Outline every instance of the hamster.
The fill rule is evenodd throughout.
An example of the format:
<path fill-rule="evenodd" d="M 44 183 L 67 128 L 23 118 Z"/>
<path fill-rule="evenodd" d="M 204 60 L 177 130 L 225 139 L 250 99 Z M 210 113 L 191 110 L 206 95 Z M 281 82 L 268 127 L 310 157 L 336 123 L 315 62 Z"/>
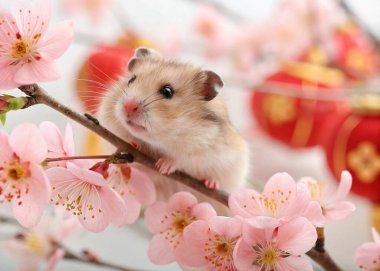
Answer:
<path fill-rule="evenodd" d="M 105 95 L 100 106 L 97 117 L 102 125 L 139 149 L 157 160 L 156 166 L 160 173 L 169 174 L 177 170 L 182 171 L 199 180 L 203 181 L 210 189 L 218 187 L 226 192 L 230 192 L 244 185 L 248 174 L 249 156 L 248 145 L 231 124 L 223 98 L 218 94 L 218 90 L 224 85 L 221 79 L 215 72 L 202 70 L 196 66 L 165 60 L 155 50 L 143 48 L 137 48 L 134 57 L 128 62 L 128 70 L 111 88 Z M 178 190 L 186 190 L 182 184 L 171 184 L 167 180 L 164 184 L 155 178 L 157 183 L 159 194 L 163 192 L 168 196 Z"/>

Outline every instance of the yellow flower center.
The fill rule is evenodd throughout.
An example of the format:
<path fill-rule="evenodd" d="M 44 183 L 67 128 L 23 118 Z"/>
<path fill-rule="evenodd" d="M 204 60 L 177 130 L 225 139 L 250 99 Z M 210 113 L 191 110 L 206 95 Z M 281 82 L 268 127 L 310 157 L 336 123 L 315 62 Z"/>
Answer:
<path fill-rule="evenodd" d="M 25 240 L 25 246 L 30 249 L 35 253 L 38 254 L 42 254 L 43 248 L 43 243 L 41 239 L 35 234 L 34 233 L 29 235 L 28 235 Z"/>
<path fill-rule="evenodd" d="M 178 233 L 182 233 L 186 226 L 188 226 L 191 222 L 191 220 L 186 216 L 181 216 L 174 221 L 173 225 L 175 229 Z"/>
<path fill-rule="evenodd" d="M 16 164 L 14 164 L 8 167 L 6 171 L 9 178 L 10 179 L 14 181 L 18 181 L 24 178 L 25 176 L 27 171 L 26 171 L 25 167 L 24 167 L 18 163 Z"/>
<path fill-rule="evenodd" d="M 283 251 L 279 249 L 271 243 L 269 243 L 265 245 L 261 244 L 258 244 L 253 247 L 257 255 L 257 257 L 253 264 L 262 268 L 262 270 L 276 270 L 275 268 L 277 265 L 279 258 L 285 258 L 290 256 L 291 255 L 287 252 Z"/>
<path fill-rule="evenodd" d="M 12 57 L 21 59 L 25 57 L 24 56 L 30 52 L 30 48 L 28 43 L 26 41 L 22 40 L 18 41 L 12 45 L 12 49 L 11 53 Z"/>
<path fill-rule="evenodd" d="M 228 243 L 225 242 L 218 244 L 216 248 L 217 253 L 221 255 L 225 255 L 229 253 L 231 248 L 231 245 Z"/>

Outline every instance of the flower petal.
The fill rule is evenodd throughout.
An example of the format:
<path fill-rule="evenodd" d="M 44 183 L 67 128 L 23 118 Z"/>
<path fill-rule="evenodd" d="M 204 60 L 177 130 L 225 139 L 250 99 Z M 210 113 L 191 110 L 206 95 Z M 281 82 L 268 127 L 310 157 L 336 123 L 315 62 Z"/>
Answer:
<path fill-rule="evenodd" d="M 63 155 L 63 146 L 62 137 L 60 132 L 57 126 L 53 123 L 49 121 L 43 121 L 39 126 L 41 133 L 47 144 L 48 150 L 50 152 L 58 153 Z"/>
<path fill-rule="evenodd" d="M 309 203 L 306 209 L 302 214 L 302 216 L 306 218 L 313 223 L 314 226 L 319 227 L 323 227 L 325 224 L 326 220 L 323 214 L 321 205 L 316 201 L 313 201 Z"/>
<path fill-rule="evenodd" d="M 249 189 L 240 189 L 236 191 L 235 191 L 230 194 L 228 204 L 231 211 L 234 215 L 238 215 L 247 218 L 254 216 L 261 215 L 263 215 L 263 212 L 254 199 L 258 199 L 261 195 L 257 192 L 255 190 Z"/>
<path fill-rule="evenodd" d="M 165 240 L 165 232 L 162 234 L 157 234 L 152 238 L 148 251 L 148 256 L 151 261 L 155 264 L 160 265 L 168 264 L 174 261 L 175 261 L 175 257 L 173 247 L 169 242 Z"/>
<path fill-rule="evenodd" d="M 191 211 L 192 216 L 194 216 L 196 220 L 207 220 L 213 217 L 216 217 L 217 215 L 216 211 L 215 210 L 212 206 L 212 205 L 206 202 L 202 202 L 194 206 Z"/>
<path fill-rule="evenodd" d="M 65 51 L 67 50 L 73 39 L 74 32 L 73 29 L 73 22 L 68 20 L 59 23 L 54 29 L 54 30 L 49 32 L 42 36 L 42 37 L 38 44 L 39 48 L 39 52 L 42 58 L 47 61 L 51 61 L 56 59 L 62 56 Z"/>
<path fill-rule="evenodd" d="M 70 156 L 75 155 L 75 148 L 73 132 L 71 125 L 68 123 L 66 126 L 65 131 L 65 135 L 63 143 L 63 148 L 67 156 Z"/>
<path fill-rule="evenodd" d="M 16 154 L 20 157 L 21 161 L 26 161 L 38 163 L 42 162 L 47 156 L 47 146 L 39 130 L 35 124 L 29 123 L 24 123 L 17 126 L 12 132 L 9 137 L 9 143 L 12 148 Z"/>
<path fill-rule="evenodd" d="M 325 217 L 329 220 L 339 220 L 343 219 L 354 211 L 355 211 L 356 208 L 354 204 L 350 202 L 346 201 L 342 202 L 340 202 L 336 204 L 332 207 L 326 207 L 322 210 L 324 210 Z"/>
<path fill-rule="evenodd" d="M 219 235 L 224 236 L 226 236 L 230 238 L 235 238 L 239 237 L 242 233 L 242 229 L 243 219 L 236 217 L 231 218 L 231 217 L 216 216 L 209 219 L 208 223 L 209 223 L 211 229 Z"/>
<path fill-rule="evenodd" d="M 252 264 L 256 260 L 257 256 L 254 250 L 250 244 L 245 243 L 243 239 L 240 239 L 237 243 L 234 250 L 234 254 L 233 258 L 234 258 L 235 265 L 239 271 L 256 271 L 261 270 L 256 266 Z"/>
<path fill-rule="evenodd" d="M 350 191 L 352 184 L 352 178 L 351 174 L 347 171 L 343 171 L 341 174 L 341 177 L 339 185 L 335 194 L 327 204 L 330 203 L 338 202 L 342 200 L 347 196 Z"/>
<path fill-rule="evenodd" d="M 244 241 L 252 246 L 258 244 L 263 244 L 268 242 L 272 240 L 274 229 L 278 227 L 280 222 L 276 219 L 269 217 L 259 217 L 248 219 L 243 223 L 242 230 L 242 237 Z"/>
<path fill-rule="evenodd" d="M 63 249 L 57 248 L 53 254 L 50 258 L 47 265 L 46 270 L 47 271 L 53 271 L 55 270 L 58 263 L 62 258 L 63 260 L 64 254 L 65 256 L 65 251 Z"/>
<path fill-rule="evenodd" d="M 143 205 L 149 205 L 155 202 L 156 200 L 156 194 L 155 187 L 149 176 L 136 167 L 131 166 L 131 176 L 128 185 L 135 195 L 136 199 Z"/>
<path fill-rule="evenodd" d="M 187 209 L 193 207 L 198 202 L 195 196 L 188 192 L 177 192 L 171 196 L 168 202 L 168 206 L 170 210 L 173 210 L 183 212 L 187 211 Z"/>
<path fill-rule="evenodd" d="M 19 67 L 14 65 L 10 66 L 9 65 L 7 66 L 1 67 L 0 85 L 0 89 L 5 90 L 16 88 L 21 85 L 21 84 L 14 81 L 14 76 L 17 71 Z"/>
<path fill-rule="evenodd" d="M 80 180 L 84 181 L 93 185 L 99 186 L 103 186 L 107 185 L 106 181 L 102 175 L 94 171 L 89 170 L 85 168 L 81 168 L 79 167 L 75 164 L 68 162 L 67 164 L 67 168 L 74 176 Z"/>
<path fill-rule="evenodd" d="M 310 262 L 306 259 L 301 257 L 295 256 L 289 256 L 291 257 L 284 258 L 280 258 L 278 262 L 278 270 L 285 271 L 301 271 L 299 270 L 306 271 L 313 271 L 313 268 Z"/>
<path fill-rule="evenodd" d="M 24 227 L 29 228 L 31 228 L 37 225 L 41 218 L 43 212 L 43 208 L 38 204 L 32 200 L 30 198 L 27 194 L 22 199 L 22 204 L 19 204 L 19 202 L 15 200 L 12 201 L 12 207 L 13 213 L 18 222 Z"/>
<path fill-rule="evenodd" d="M 20 85 L 34 84 L 40 82 L 53 81 L 59 79 L 61 76 L 61 70 L 54 62 L 41 59 L 37 61 L 33 61 L 24 65 L 15 73 L 14 77 L 14 81 Z"/>
<path fill-rule="evenodd" d="M 42 167 L 33 163 L 30 165 L 31 177 L 29 178 L 30 184 L 29 192 L 32 200 L 39 204 L 48 204 L 51 198 L 52 188 L 46 173 L 45 172 L 42 168 Z"/>
<path fill-rule="evenodd" d="M 116 192 L 112 189 L 107 186 L 109 185 L 106 185 L 99 189 L 99 194 L 101 198 L 102 204 L 105 210 L 103 211 L 107 213 L 108 220 L 109 219 L 114 225 L 119 226 L 121 226 L 126 224 L 130 221 L 127 221 L 127 214 L 128 212 L 127 207 L 122 197 Z"/>
<path fill-rule="evenodd" d="M 267 182 L 264 188 L 263 194 L 267 195 L 269 197 L 277 199 L 279 201 L 285 198 L 285 197 L 288 198 L 287 203 L 284 203 L 289 206 L 293 206 L 293 203 L 296 199 L 296 195 L 297 189 L 296 184 L 293 178 L 287 173 L 282 172 L 284 173 L 278 173 L 273 175 Z"/>
<path fill-rule="evenodd" d="M 170 219 L 173 216 L 167 216 L 169 219 L 165 219 L 165 216 L 169 214 L 170 212 L 168 206 L 165 202 L 156 202 L 150 206 L 148 206 L 146 210 L 145 209 L 144 218 L 145 222 L 151 232 L 156 233 L 158 233 L 167 230 L 169 226 L 170 227 L 172 223 L 172 219 Z"/>
<path fill-rule="evenodd" d="M 277 242 L 279 249 L 290 253 L 294 255 L 304 254 L 314 246 L 317 239 L 317 235 L 315 227 L 307 219 L 302 217 L 298 217 L 283 225 L 278 228 Z"/>
<path fill-rule="evenodd" d="M 139 217 L 141 209 L 141 204 L 137 201 L 135 197 L 130 195 L 131 194 L 126 193 L 123 198 L 124 201 L 126 205 L 127 210 L 126 213 L 126 219 L 125 223 L 128 224 L 133 224 Z"/>
<path fill-rule="evenodd" d="M 13 157 L 13 151 L 10 145 L 9 146 L 9 141 L 8 136 L 5 132 L 0 130 L 0 160 L 4 161 L 11 160 Z"/>
<path fill-rule="evenodd" d="M 376 243 L 372 242 L 368 242 L 363 244 L 356 250 L 354 258 L 354 262 L 362 269 L 367 270 L 376 270 L 380 268 L 380 262 L 378 259 L 378 257 L 380 253 L 380 246 Z"/>
<path fill-rule="evenodd" d="M 376 229 L 373 227 L 372 226 L 371 232 L 372 230 L 373 241 L 374 239 L 375 243 L 379 244 L 380 247 L 380 236 Z"/>

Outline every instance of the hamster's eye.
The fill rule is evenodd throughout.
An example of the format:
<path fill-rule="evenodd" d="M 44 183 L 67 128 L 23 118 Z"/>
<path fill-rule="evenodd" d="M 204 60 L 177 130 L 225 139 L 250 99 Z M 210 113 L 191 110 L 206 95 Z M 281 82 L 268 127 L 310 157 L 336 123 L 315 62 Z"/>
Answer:
<path fill-rule="evenodd" d="M 135 81 L 135 80 L 137 76 L 136 75 L 132 75 L 134 76 L 130 79 L 129 80 L 127 84 L 128 84 L 128 86 Z"/>
<path fill-rule="evenodd" d="M 173 89 L 168 85 L 166 85 L 162 87 L 159 91 L 166 99 L 171 99 L 173 97 L 174 93 Z"/>

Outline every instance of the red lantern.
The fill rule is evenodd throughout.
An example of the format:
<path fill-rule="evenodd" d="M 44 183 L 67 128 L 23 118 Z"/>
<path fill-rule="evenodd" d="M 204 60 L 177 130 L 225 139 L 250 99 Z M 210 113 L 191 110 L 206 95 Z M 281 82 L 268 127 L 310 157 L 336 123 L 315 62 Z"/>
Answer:
<path fill-rule="evenodd" d="M 341 91 L 341 87 L 344 82 L 344 76 L 340 71 L 323 66 L 302 62 L 295 62 L 284 66 L 283 70 L 267 78 L 263 85 L 257 88 L 252 97 L 251 102 L 253 113 L 259 126 L 268 134 L 273 138 L 295 148 L 315 146 L 319 143 L 320 133 L 324 133 L 322 128 L 326 119 L 334 113 L 337 107 L 337 103 L 332 101 L 317 100 L 300 98 L 296 95 L 309 94 L 330 94 Z M 293 96 L 285 95 L 281 95 L 281 91 L 288 92 L 291 88 Z M 275 92 L 275 94 L 268 92 L 268 87 Z"/>
<path fill-rule="evenodd" d="M 335 178 L 339 178 L 342 170 L 349 170 L 353 177 L 352 192 L 376 202 L 380 203 L 380 99 L 371 97 L 360 100 L 353 106 L 353 110 L 341 111 L 325 130 L 329 131 L 328 138 L 324 144 L 328 165 Z"/>
<path fill-rule="evenodd" d="M 334 41 L 335 51 L 334 64 L 341 68 L 341 69 L 353 79 L 358 80 L 362 80 L 374 75 L 375 73 L 379 71 L 379 60 L 376 49 L 374 45 L 357 25 L 351 22 L 348 22 L 338 29 L 335 34 Z"/>

